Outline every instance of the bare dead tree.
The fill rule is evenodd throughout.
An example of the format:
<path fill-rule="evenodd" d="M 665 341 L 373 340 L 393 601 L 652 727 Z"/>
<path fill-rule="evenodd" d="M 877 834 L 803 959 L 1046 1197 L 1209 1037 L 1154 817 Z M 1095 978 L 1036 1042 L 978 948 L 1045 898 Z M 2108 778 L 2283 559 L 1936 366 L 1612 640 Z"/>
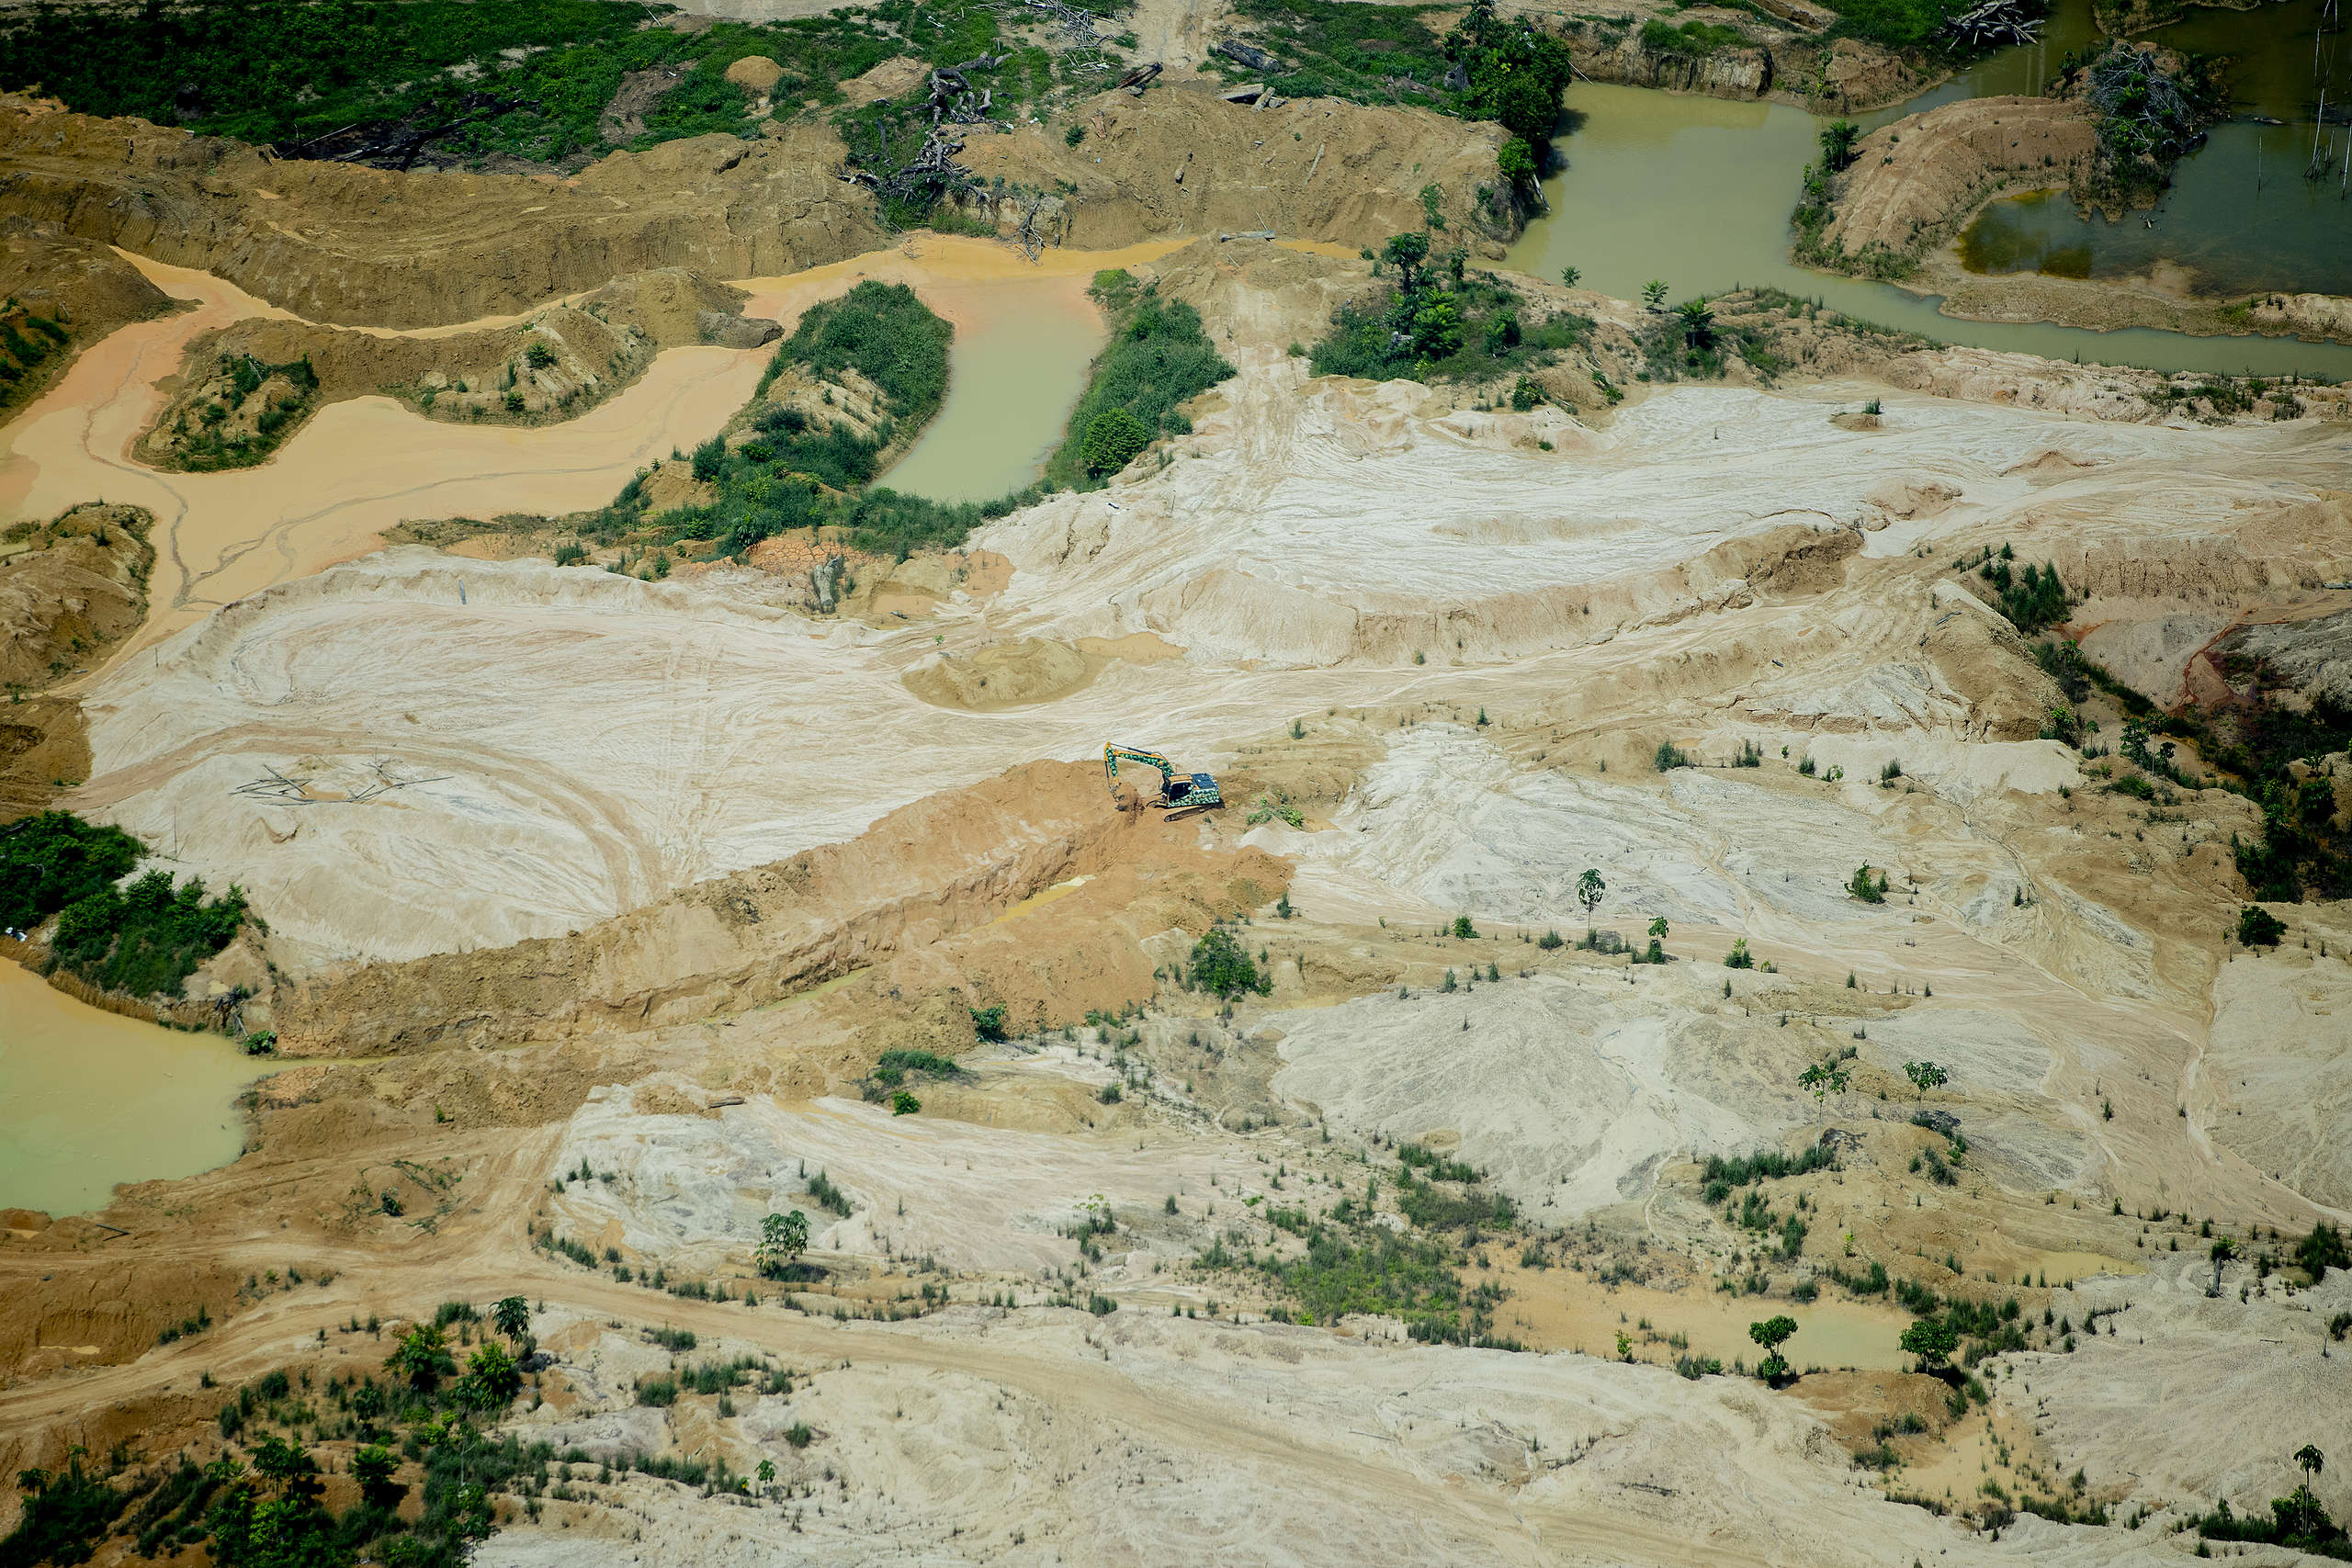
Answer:
<path fill-rule="evenodd" d="M 1987 0 L 1969 10 L 1947 18 L 1942 26 L 1961 41 L 1976 48 L 2005 44 L 2025 44 L 2038 41 L 2041 19 L 2025 0 Z"/>

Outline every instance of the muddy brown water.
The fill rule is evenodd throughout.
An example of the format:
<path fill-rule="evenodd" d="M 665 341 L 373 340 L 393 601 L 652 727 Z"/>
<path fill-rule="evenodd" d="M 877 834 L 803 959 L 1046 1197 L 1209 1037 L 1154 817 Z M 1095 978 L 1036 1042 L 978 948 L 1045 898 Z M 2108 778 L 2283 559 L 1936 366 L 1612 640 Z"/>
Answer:
<path fill-rule="evenodd" d="M 1979 322 L 1941 315 L 1938 299 L 1884 284 L 1815 272 L 1792 263 L 1790 216 L 1825 119 L 1781 104 L 1724 100 L 1621 86 L 1577 84 L 1557 145 L 1565 164 L 1543 184 L 1551 210 L 1530 223 L 1505 265 L 1552 280 L 1575 265 L 1583 286 L 1634 299 L 1651 278 L 1667 280 L 1674 300 L 1753 284 L 1777 287 L 1858 318 L 1944 341 L 2038 355 L 2175 370 L 2352 378 L 2352 346 L 2252 336 L 2196 337 L 2144 328 L 2101 332 L 2044 324 Z M 2352 289 L 2352 204 L 2273 179 L 2266 186 L 2259 222 L 2232 206 L 2238 144 L 2266 134 L 2283 146 L 2287 130 L 2230 123 L 2184 164 L 2150 231 L 2138 216 L 2091 235 L 2096 254 L 2056 263 L 2094 276 L 2146 273 L 2162 254 L 2203 280 L 2256 280 L 2249 288 L 2318 288 L 2340 275 Z M 1936 90 L 1870 118 L 1874 123 L 1961 97 L 2035 90 L 2071 49 L 2091 41 L 2086 0 L 2061 0 L 2041 47 L 2005 51 Z M 2256 104 L 2289 110 L 2290 73 L 2267 51 L 2239 78 Z M 2010 268 L 2034 265 L 2033 213 L 2022 218 L 1997 203 L 1993 232 L 2007 231 Z M 2240 13 L 2201 14 L 2181 25 L 2261 27 L 2270 16 L 2325 0 L 2295 0 L 2252 21 Z M 2050 218 L 2075 221 L 2071 202 L 2043 203 Z M 2314 92 L 2301 133 L 2308 149 Z M 2289 198 L 2311 209 L 2299 219 Z"/>
<path fill-rule="evenodd" d="M 266 1070 L 219 1035 L 169 1030 L 98 1010 L 54 989 L 16 964 L 0 962 L 0 1207 L 28 1208 L 63 1216 L 105 1205 L 116 1183 L 192 1176 L 238 1156 L 245 1134 L 234 1099 Z"/>

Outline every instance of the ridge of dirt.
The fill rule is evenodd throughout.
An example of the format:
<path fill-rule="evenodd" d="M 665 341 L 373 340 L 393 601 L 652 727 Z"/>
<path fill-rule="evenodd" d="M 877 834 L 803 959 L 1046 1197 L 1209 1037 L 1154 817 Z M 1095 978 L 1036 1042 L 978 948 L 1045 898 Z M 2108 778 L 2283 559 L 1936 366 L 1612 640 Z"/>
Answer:
<path fill-rule="evenodd" d="M 423 1049 L 444 1040 L 491 1043 L 562 1036 L 583 1029 L 656 1026 L 773 1001 L 908 948 L 936 941 L 1062 877 L 1097 871 L 1125 838 L 1155 829 L 1118 809 L 1089 766 L 1037 761 L 974 786 L 933 795 L 884 817 L 855 840 L 701 884 L 569 937 L 531 940 L 494 953 L 445 954 L 320 978 L 296 987 L 277 1004 L 281 1050 L 292 1056 L 359 1055 Z"/>
<path fill-rule="evenodd" d="M 150 124 L 40 110 L 22 98 L 0 97 L 0 207 L 166 262 L 211 271 L 309 321 L 411 329 L 514 313 L 657 268 L 683 267 L 718 277 L 778 275 L 843 258 L 887 243 L 865 197 L 832 177 L 842 146 L 829 126 L 808 121 L 769 126 L 756 141 L 718 134 L 664 143 L 642 153 L 616 152 L 569 178 L 415 171 L 404 175 L 341 163 L 275 161 L 253 147 Z"/>
<path fill-rule="evenodd" d="M 60 225 L 13 212 L 0 219 L 0 295 L 18 310 L 37 314 L 66 329 L 67 342 L 51 347 L 39 365 L 21 365 L 14 349 L 0 359 L 8 378 L 0 386 L 0 418 L 37 400 L 83 349 L 123 325 L 176 310 L 175 303 L 112 248 L 73 235 Z M 21 320 L 11 325 L 26 331 Z"/>
<path fill-rule="evenodd" d="M 1873 256 L 1906 265 L 1957 230 L 1985 202 L 2017 189 L 2064 186 L 2086 172 L 2098 145 L 2091 110 L 2084 101 L 2005 96 L 1964 100 L 1906 117 L 1871 132 L 1856 146 L 1854 163 L 1833 184 L 1833 217 L 1823 232 L 1818 258 L 1841 270 L 1871 272 Z"/>
<path fill-rule="evenodd" d="M 577 417 L 636 381 L 661 349 L 716 342 L 741 348 L 774 340 L 778 327 L 740 316 L 744 293 L 687 268 L 671 267 L 625 277 L 498 326 L 452 333 L 395 334 L 286 319 L 249 318 L 190 341 L 176 384 L 134 446 L 134 457 L 160 468 L 240 467 L 263 461 L 322 406 L 357 397 L 386 393 L 430 419 L 481 423 L 535 424 Z M 255 420 L 279 401 L 295 417 L 272 426 L 245 461 L 189 460 L 222 435 L 261 435 Z M 264 366 L 308 365 L 316 386 L 300 389 L 276 374 L 242 397 L 234 389 L 232 366 L 246 358 Z"/>
<path fill-rule="evenodd" d="M 138 628 L 147 611 L 146 583 L 156 554 L 147 539 L 153 518 L 140 508 L 93 502 L 71 508 L 45 524 L 19 523 L 0 535 L 0 681 L 9 702 L 0 712 L 0 825 L 40 809 L 64 786 L 87 778 L 91 756 L 78 702 L 40 694 L 97 663 L 106 647 Z"/>

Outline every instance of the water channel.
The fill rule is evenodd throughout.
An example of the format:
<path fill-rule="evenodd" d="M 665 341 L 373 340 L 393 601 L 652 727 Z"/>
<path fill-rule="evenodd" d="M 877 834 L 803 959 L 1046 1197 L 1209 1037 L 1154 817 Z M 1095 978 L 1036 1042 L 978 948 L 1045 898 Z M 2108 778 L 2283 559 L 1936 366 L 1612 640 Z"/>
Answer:
<path fill-rule="evenodd" d="M 102 1207 L 116 1183 L 186 1177 L 214 1168 L 238 1156 L 245 1135 L 234 1097 L 263 1074 L 260 1066 L 220 1035 L 168 1030 L 96 1009 L 61 993 L 16 964 L 0 961 L 0 1207 L 28 1208 L 62 1216 Z"/>
<path fill-rule="evenodd" d="M 1979 322 L 1941 315 L 1932 296 L 1798 267 L 1789 259 L 1791 214 L 1823 119 L 1788 106 L 1577 84 L 1559 144 L 1566 164 L 1544 183 L 1551 212 L 1530 224 L 1505 265 L 1550 279 L 1575 265 L 1585 287 L 1633 299 L 1650 278 L 1667 279 L 1675 299 L 1761 283 L 1815 299 L 1852 316 L 1951 342 L 2042 355 L 2172 369 L 2352 378 L 2352 346 L 2252 336 L 2198 337 L 2145 329 L 2098 332 L 2044 324 Z M 2302 161 L 2254 191 L 2254 159 L 2312 144 L 2320 84 L 2330 83 L 2328 119 L 2335 122 L 2338 84 L 2352 109 L 2352 76 L 2340 34 L 2320 38 L 2318 77 L 2313 76 L 2312 31 L 2324 0 L 2290 0 L 2259 14 L 2200 12 L 2152 36 L 2173 46 L 2235 54 L 2243 62 L 2233 78 L 2244 112 L 2285 123 L 2229 122 L 2180 165 L 2148 229 L 2145 214 L 2083 220 L 2062 195 L 1997 203 L 1970 232 L 1977 265 L 1987 271 L 2047 269 L 2063 276 L 2144 276 L 2161 263 L 2214 290 L 2352 288 L 2352 202 L 2301 178 Z M 1965 96 L 2038 91 L 2065 57 L 2096 42 L 2087 0 L 2057 0 L 2040 45 L 2002 51 L 1930 93 L 1868 117 L 1871 126 Z M 2335 129 L 2340 146 L 2352 142 L 2352 125 Z"/>

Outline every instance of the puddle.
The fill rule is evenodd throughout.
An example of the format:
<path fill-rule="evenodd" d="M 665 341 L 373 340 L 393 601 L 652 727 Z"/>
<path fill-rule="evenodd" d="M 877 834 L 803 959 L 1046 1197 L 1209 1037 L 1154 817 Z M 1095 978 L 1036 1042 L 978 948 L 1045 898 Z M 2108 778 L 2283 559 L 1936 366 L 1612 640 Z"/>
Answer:
<path fill-rule="evenodd" d="M 1000 915 L 991 924 L 1001 924 L 1015 919 L 1035 909 L 1067 897 L 1091 881 L 1092 877 L 1083 874 L 1051 886 L 1015 903 Z"/>
<path fill-rule="evenodd" d="M 107 1203 L 116 1183 L 187 1177 L 229 1162 L 241 1152 L 245 1133 L 233 1098 L 266 1071 L 219 1035 L 172 1031 L 99 1010 L 62 994 L 14 963 L 0 963 L 0 1206 L 41 1210 L 56 1215 L 86 1212 Z"/>

